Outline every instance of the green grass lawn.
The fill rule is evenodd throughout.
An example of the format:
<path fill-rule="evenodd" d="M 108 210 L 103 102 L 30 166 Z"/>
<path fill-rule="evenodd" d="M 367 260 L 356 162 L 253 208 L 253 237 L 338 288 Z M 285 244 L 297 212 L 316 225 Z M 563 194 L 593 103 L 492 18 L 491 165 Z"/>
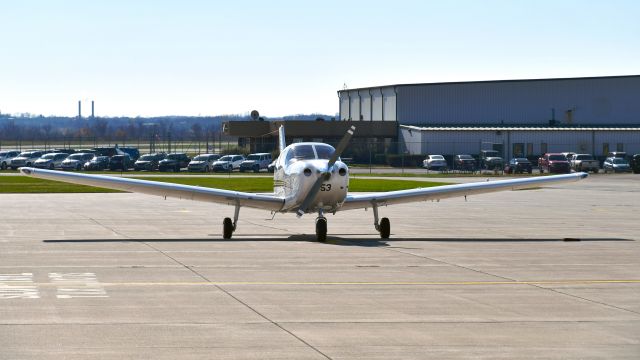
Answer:
<path fill-rule="evenodd" d="M 15 176 L 0 176 L 0 193 L 85 193 L 108 192 L 119 192 L 114 190 L 71 184 L 17 175 Z M 142 178 L 142 180 L 156 181 L 217 188 L 247 192 L 271 192 L 273 188 L 273 179 L 264 177 L 243 178 L 239 177 L 231 179 L 215 177 L 191 178 L 177 176 L 175 177 L 164 177 Z M 443 185 L 448 183 L 422 181 L 379 179 L 352 179 L 350 181 L 350 191 L 357 192 L 365 192 L 388 191 Z"/>

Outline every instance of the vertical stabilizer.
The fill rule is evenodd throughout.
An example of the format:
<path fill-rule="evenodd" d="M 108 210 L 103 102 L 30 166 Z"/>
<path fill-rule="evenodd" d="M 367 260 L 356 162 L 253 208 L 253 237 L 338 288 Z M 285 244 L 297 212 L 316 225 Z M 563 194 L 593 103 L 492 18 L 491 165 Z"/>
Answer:
<path fill-rule="evenodd" d="M 285 134 L 284 125 L 280 125 L 279 130 L 279 149 L 281 153 L 285 148 L 286 147 Z"/>

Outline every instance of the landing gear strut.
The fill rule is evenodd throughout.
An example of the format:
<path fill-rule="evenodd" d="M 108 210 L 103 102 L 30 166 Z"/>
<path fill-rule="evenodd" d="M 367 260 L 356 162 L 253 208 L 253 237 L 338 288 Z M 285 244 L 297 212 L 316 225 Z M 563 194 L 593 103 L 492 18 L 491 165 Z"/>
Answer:
<path fill-rule="evenodd" d="M 232 219 L 228 217 L 223 219 L 223 238 L 226 239 L 231 239 L 233 233 L 236 229 L 239 215 L 240 206 L 239 202 L 236 202 L 233 222 Z"/>
<path fill-rule="evenodd" d="M 323 215 L 322 209 L 321 211 L 320 209 L 319 214 L 319 215 L 316 219 L 316 232 L 317 240 L 320 242 L 324 242 L 326 241 L 327 229 L 327 220 Z"/>
<path fill-rule="evenodd" d="M 384 217 L 379 221 L 378 212 L 378 205 L 374 203 L 372 206 L 374 215 L 374 226 L 376 230 L 380 233 L 380 237 L 383 239 L 388 239 L 390 235 L 390 222 L 388 218 Z"/>

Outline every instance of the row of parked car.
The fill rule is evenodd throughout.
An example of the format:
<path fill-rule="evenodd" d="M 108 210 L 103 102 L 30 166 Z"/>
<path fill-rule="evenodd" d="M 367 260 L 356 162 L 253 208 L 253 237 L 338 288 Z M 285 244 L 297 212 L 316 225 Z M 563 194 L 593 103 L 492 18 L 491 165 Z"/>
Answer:
<path fill-rule="evenodd" d="M 591 154 L 584 154 L 568 152 L 564 153 L 547 153 L 538 159 L 537 166 L 541 173 L 569 173 L 573 171 L 598 173 L 602 169 L 605 173 L 612 172 L 629 172 L 640 173 L 640 154 L 635 154 L 628 159 L 627 154 L 623 152 L 611 152 L 602 164 Z M 515 173 L 533 173 L 534 164 L 529 159 L 522 157 L 516 157 L 505 163 L 496 150 L 482 150 L 477 161 L 473 156 L 466 154 L 454 155 L 452 168 L 460 171 L 501 170 L 508 174 Z M 443 155 L 428 155 L 423 162 L 423 167 L 429 170 L 449 170 L 450 166 Z"/>
<path fill-rule="evenodd" d="M 504 166 L 504 162 L 497 151 L 493 150 L 482 150 L 477 161 L 473 156 L 466 154 L 460 154 L 453 157 L 452 169 L 463 171 L 475 171 L 484 169 L 489 170 L 500 169 Z M 443 155 L 428 155 L 423 162 L 423 167 L 429 170 L 449 170 L 450 168 L 447 161 Z"/>
<path fill-rule="evenodd" d="M 109 170 L 127 171 L 132 169 L 136 171 L 171 171 L 178 172 L 185 168 L 189 171 L 198 172 L 229 172 L 234 170 L 259 172 L 263 169 L 267 170 L 272 161 L 271 154 L 267 153 L 250 154 L 249 156 L 235 155 L 201 154 L 191 158 L 184 153 L 159 153 L 147 154 L 140 156 L 137 150 L 133 151 L 129 148 L 98 148 L 76 151 L 68 149 L 55 149 L 47 151 L 39 150 L 20 151 L 14 150 L 0 151 L 0 168 L 4 170 L 8 168 L 15 169 L 22 167 L 33 167 L 47 169 L 76 170 L 92 170 L 96 171 Z"/>

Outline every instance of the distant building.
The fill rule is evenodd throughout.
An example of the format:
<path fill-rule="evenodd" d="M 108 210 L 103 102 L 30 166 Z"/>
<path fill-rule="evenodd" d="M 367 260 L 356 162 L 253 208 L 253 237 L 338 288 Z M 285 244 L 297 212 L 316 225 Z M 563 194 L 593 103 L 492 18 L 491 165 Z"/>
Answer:
<path fill-rule="evenodd" d="M 350 126 L 348 122 L 338 121 L 313 121 L 288 120 L 284 121 L 230 121 L 223 124 L 223 131 L 226 135 L 238 137 L 238 145 L 246 146 L 253 152 L 270 152 L 277 148 L 278 127 L 284 123 L 287 144 L 306 141 L 323 142 L 336 145 L 345 134 Z M 398 137 L 398 128 L 396 122 L 378 123 L 359 123 L 351 143 L 377 143 L 376 150 L 382 152 L 395 151 L 395 143 Z"/>
<path fill-rule="evenodd" d="M 589 152 L 601 157 L 609 151 L 619 150 L 634 153 L 640 152 L 640 75 L 621 76 L 520 80 L 459 82 L 395 85 L 339 90 L 339 119 L 357 122 L 397 122 L 399 126 L 399 140 L 403 142 L 405 151 L 414 154 L 440 153 L 444 154 L 465 153 L 477 154 L 480 149 L 497 148 L 507 157 L 519 154 L 533 156 L 549 151 L 572 151 Z"/>

